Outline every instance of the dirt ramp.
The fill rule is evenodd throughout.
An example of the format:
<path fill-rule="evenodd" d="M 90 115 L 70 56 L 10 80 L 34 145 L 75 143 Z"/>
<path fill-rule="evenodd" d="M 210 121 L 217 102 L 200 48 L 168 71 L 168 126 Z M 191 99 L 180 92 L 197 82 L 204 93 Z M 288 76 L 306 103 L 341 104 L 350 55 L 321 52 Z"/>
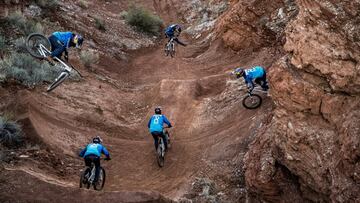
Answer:
<path fill-rule="evenodd" d="M 2 169 L 3 176 L 1 177 L 0 186 L 2 188 L 0 191 L 0 202 L 55 202 L 59 203 L 76 202 L 109 202 L 132 203 L 166 203 L 173 202 L 156 192 L 148 191 L 131 192 L 129 191 L 103 192 L 98 192 L 79 189 L 75 189 L 71 187 L 65 187 L 54 184 L 50 184 L 42 181 L 22 171 L 9 171 Z"/>

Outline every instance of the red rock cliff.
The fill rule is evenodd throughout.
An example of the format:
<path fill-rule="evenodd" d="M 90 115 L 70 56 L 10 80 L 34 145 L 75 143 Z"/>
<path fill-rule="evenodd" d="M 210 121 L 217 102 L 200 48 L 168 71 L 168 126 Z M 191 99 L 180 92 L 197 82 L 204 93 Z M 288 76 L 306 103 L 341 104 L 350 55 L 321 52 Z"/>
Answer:
<path fill-rule="evenodd" d="M 246 183 L 255 196 L 273 202 L 302 202 L 306 201 L 327 202 L 360 202 L 360 95 L 360 54 L 360 25 L 360 2 L 352 0 L 297 0 L 298 14 L 294 20 L 287 24 L 285 31 L 286 42 L 284 46 L 286 55 L 270 68 L 269 72 L 271 88 L 271 95 L 276 105 L 275 111 L 270 125 L 266 127 L 266 133 L 258 136 L 251 146 L 246 158 Z"/>

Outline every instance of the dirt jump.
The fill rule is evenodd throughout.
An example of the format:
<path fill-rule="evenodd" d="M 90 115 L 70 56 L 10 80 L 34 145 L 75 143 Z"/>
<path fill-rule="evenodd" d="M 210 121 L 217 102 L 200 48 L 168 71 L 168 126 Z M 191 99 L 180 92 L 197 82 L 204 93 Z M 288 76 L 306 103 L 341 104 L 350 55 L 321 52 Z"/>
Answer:
<path fill-rule="evenodd" d="M 163 48 L 166 40 L 153 47 L 132 52 L 129 60 L 125 63 L 109 56 L 102 56 L 95 72 L 84 71 L 84 79 L 76 82 L 66 82 L 50 93 L 45 93 L 43 87 L 29 90 L 13 87 L 2 91 L 2 98 L 10 104 L 6 108 L 12 108 L 19 115 L 27 133 L 32 137 L 32 142 L 41 149 L 38 155 L 34 152 L 28 151 L 22 153 L 30 157 L 23 156 L 2 168 L 0 202 L 82 202 L 86 201 L 127 202 L 168 202 L 179 199 L 189 192 L 196 178 L 212 178 L 219 184 L 218 192 L 231 193 L 229 188 L 236 187 L 234 171 L 240 165 L 247 148 L 258 128 L 266 122 L 272 110 L 272 102 L 265 94 L 262 106 L 255 110 L 247 110 L 242 105 L 242 98 L 245 93 L 240 90 L 241 84 L 229 76 L 229 72 L 240 63 L 251 64 L 272 62 L 271 54 L 273 50 L 269 48 L 256 56 L 250 54 L 241 56 L 224 48 L 221 41 L 215 41 L 209 46 L 204 47 L 196 40 L 184 38 L 190 44 L 186 47 L 176 46 L 177 52 L 175 58 L 165 57 Z M 76 154 L 96 135 L 101 135 L 112 157 L 110 162 L 101 161 L 107 173 L 107 179 L 103 191 L 99 192 L 83 190 L 78 188 L 80 170 L 84 167 L 83 160 Z M 175 126 L 170 130 L 172 146 L 165 158 L 165 166 L 161 168 L 157 165 L 153 140 L 147 129 L 147 123 L 156 106 L 161 106 L 164 113 Z"/>

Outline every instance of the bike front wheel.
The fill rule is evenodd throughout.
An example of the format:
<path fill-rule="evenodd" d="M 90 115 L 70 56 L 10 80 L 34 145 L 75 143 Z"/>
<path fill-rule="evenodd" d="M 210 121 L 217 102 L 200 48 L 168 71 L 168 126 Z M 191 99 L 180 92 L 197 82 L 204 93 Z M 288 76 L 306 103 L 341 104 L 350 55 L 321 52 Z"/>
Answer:
<path fill-rule="evenodd" d="M 58 86 L 68 77 L 69 77 L 70 73 L 67 71 L 63 71 L 55 81 L 48 87 L 47 92 L 49 92 L 56 88 Z"/>
<path fill-rule="evenodd" d="M 258 108 L 262 104 L 262 100 L 261 96 L 260 96 L 256 94 L 250 94 L 252 95 L 248 95 L 243 99 L 242 103 L 245 108 L 250 109 L 254 109 Z"/>
<path fill-rule="evenodd" d="M 170 47 L 170 55 L 172 58 L 175 57 L 175 46 L 173 42 Z"/>
<path fill-rule="evenodd" d="M 165 156 L 164 148 L 164 144 L 162 143 L 162 139 L 159 143 L 157 151 L 157 162 L 159 166 L 159 167 L 163 167 L 164 165 L 164 154 Z"/>
<path fill-rule="evenodd" d="M 105 182 L 106 176 L 105 170 L 101 167 L 100 166 L 100 170 L 98 179 L 96 183 L 94 183 L 94 189 L 97 190 L 102 190 L 104 186 Z"/>
<path fill-rule="evenodd" d="M 51 44 L 49 40 L 43 35 L 38 33 L 33 33 L 28 36 L 26 40 L 26 48 L 29 53 L 34 57 L 39 59 L 43 59 L 48 55 L 51 53 L 46 52 L 51 50 Z M 45 47 L 47 51 L 43 53 L 40 48 L 40 44 L 41 45 Z M 44 51 L 46 50 L 42 50 Z"/>

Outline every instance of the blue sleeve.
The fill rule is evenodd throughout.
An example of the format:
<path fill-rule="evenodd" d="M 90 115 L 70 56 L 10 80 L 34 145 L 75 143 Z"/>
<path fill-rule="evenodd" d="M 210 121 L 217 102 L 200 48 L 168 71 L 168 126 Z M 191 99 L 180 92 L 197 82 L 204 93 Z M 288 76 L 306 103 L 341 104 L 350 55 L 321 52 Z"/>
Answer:
<path fill-rule="evenodd" d="M 79 156 L 82 157 L 83 157 L 87 149 L 87 145 L 80 153 Z"/>
<path fill-rule="evenodd" d="M 163 115 L 164 121 L 169 127 L 172 127 L 171 123 L 169 121 L 165 115 Z"/>
<path fill-rule="evenodd" d="M 107 157 L 111 156 L 110 155 L 107 149 L 102 145 L 100 146 L 102 146 L 102 150 L 101 153 L 102 153 Z"/>
<path fill-rule="evenodd" d="M 67 50 L 66 49 L 65 47 L 60 47 L 56 48 L 51 54 L 51 57 L 56 57 L 54 56 L 59 57 L 60 57 L 63 52 Z"/>
<path fill-rule="evenodd" d="M 246 76 L 244 76 L 245 82 L 246 84 L 250 89 L 251 92 L 254 88 L 254 84 L 251 78 Z"/>
<path fill-rule="evenodd" d="M 150 124 L 151 124 L 152 117 L 151 117 L 148 122 L 148 128 L 150 128 Z"/>

